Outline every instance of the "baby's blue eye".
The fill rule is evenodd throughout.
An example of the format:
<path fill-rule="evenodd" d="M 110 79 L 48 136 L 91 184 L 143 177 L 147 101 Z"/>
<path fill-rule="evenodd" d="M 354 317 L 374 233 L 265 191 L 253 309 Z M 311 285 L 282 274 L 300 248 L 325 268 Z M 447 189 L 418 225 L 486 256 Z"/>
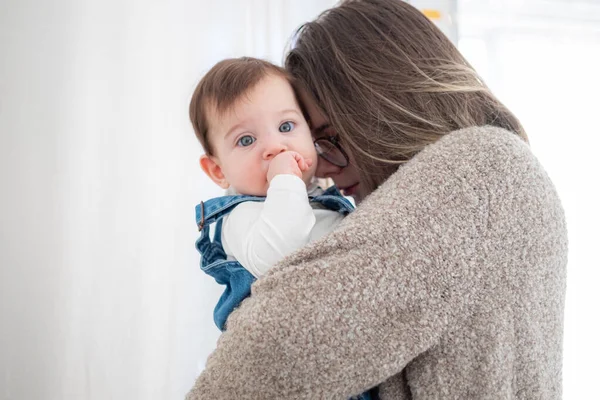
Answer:
<path fill-rule="evenodd" d="M 238 140 L 237 144 L 243 147 L 245 147 L 249 146 L 255 142 L 257 140 L 253 137 L 248 135 L 245 135 Z"/>
<path fill-rule="evenodd" d="M 289 121 L 282 123 L 279 128 L 279 131 L 282 132 L 286 133 L 292 131 L 295 126 L 295 125 L 293 122 Z"/>

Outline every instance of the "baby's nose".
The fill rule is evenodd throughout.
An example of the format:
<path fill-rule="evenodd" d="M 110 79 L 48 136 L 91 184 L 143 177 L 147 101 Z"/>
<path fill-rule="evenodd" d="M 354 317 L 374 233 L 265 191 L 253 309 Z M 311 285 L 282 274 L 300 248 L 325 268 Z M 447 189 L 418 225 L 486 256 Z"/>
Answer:
<path fill-rule="evenodd" d="M 286 151 L 287 150 L 287 146 L 282 143 L 278 142 L 272 142 L 267 145 L 263 154 L 263 158 L 266 160 L 269 160 L 273 158 L 279 154 Z"/>

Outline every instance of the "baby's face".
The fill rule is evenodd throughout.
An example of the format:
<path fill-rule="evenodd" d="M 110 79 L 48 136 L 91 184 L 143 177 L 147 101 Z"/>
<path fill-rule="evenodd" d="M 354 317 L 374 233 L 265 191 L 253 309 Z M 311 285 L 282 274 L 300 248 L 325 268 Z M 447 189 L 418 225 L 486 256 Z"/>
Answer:
<path fill-rule="evenodd" d="M 303 181 L 308 184 L 314 175 L 317 163 L 316 152 L 308 125 L 298 105 L 291 86 L 287 80 L 277 75 L 267 75 L 253 88 L 236 102 L 232 108 L 221 114 L 212 111 L 208 116 L 210 129 L 209 139 L 214 149 L 213 161 L 217 164 L 223 176 L 223 182 L 216 182 L 223 187 L 232 186 L 239 194 L 265 196 L 268 188 L 267 173 L 272 158 L 283 151 L 295 151 L 306 159 L 312 159 L 312 166 L 303 173 Z"/>

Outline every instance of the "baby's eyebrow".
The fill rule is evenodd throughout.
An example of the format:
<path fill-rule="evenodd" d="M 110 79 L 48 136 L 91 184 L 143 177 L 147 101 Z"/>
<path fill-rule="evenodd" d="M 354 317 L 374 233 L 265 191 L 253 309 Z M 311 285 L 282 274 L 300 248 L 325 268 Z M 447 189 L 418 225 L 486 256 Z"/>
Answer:
<path fill-rule="evenodd" d="M 285 109 L 279 112 L 282 114 L 289 113 L 295 113 L 301 115 L 301 114 L 298 110 L 294 109 Z"/>
<path fill-rule="evenodd" d="M 243 123 L 241 122 L 237 124 L 236 124 L 228 130 L 224 136 L 224 139 L 226 139 L 235 131 L 243 126 Z"/>

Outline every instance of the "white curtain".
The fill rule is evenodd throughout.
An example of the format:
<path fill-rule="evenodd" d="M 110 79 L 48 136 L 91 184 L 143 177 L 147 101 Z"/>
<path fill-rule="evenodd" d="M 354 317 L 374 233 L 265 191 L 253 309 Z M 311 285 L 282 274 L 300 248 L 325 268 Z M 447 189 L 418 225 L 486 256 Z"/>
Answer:
<path fill-rule="evenodd" d="M 216 60 L 230 56 L 253 55 L 281 63 L 285 43 L 297 26 L 332 5 L 333 1 L 307 1 L 247 0 L 231 1 L 153 0 L 67 1 L 3 0 L 0 6 L 0 222 L 1 301 L 0 399 L 176 399 L 185 396 L 220 334 L 212 322 L 212 310 L 221 289 L 199 270 L 193 206 L 200 200 L 221 193 L 202 174 L 197 161 L 201 152 L 187 118 L 188 101 L 198 80 Z"/>

